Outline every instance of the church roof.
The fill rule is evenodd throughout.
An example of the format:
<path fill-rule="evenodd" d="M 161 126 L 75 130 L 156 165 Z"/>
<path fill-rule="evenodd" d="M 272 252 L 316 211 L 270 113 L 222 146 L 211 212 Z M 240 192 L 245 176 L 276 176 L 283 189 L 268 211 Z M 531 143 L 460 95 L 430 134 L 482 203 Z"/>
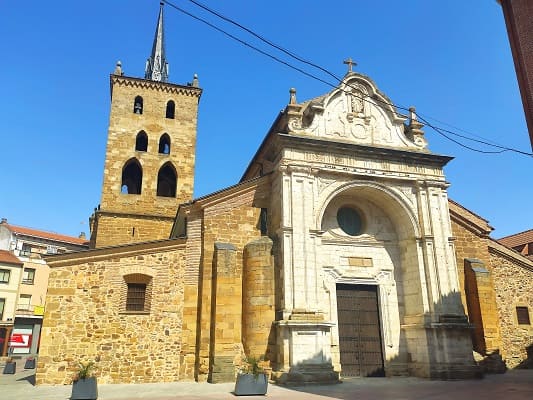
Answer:
<path fill-rule="evenodd" d="M 165 53 L 163 18 L 163 2 L 160 3 L 160 8 L 151 54 L 146 63 L 145 70 L 145 79 L 164 82 L 168 82 L 168 65 Z"/>

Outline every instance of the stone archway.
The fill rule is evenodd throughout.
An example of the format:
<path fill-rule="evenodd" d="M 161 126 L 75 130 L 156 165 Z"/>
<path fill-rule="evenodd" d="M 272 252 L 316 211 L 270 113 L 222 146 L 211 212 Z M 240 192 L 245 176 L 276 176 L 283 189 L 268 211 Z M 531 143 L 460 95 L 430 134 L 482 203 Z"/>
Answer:
<path fill-rule="evenodd" d="M 423 302 L 421 298 L 420 277 L 417 273 L 419 264 L 415 240 L 418 230 L 414 211 L 399 193 L 375 183 L 359 182 L 352 182 L 334 189 L 324 202 L 319 214 L 319 225 L 322 232 L 319 256 L 323 263 L 322 268 L 324 273 L 325 301 L 329 303 L 329 319 L 336 323 L 332 330 L 332 356 L 335 367 L 342 369 L 343 334 L 339 331 L 338 286 L 347 284 L 356 287 L 374 287 L 378 305 L 377 315 L 368 317 L 379 322 L 379 335 L 382 339 L 381 343 L 385 369 L 388 374 L 407 373 L 407 351 L 401 327 L 407 312 L 420 312 Z M 343 226 L 343 214 L 348 214 L 347 209 L 356 214 L 353 219 L 360 228 L 355 230 Z M 411 302 L 411 309 L 406 308 L 405 293 L 413 291 L 420 297 Z M 364 358 L 376 354 L 376 349 L 358 349 L 359 354 Z M 361 371 L 374 368 L 379 376 L 379 368 L 360 366 Z M 410 282 L 406 283 L 406 274 L 410 274 Z"/>

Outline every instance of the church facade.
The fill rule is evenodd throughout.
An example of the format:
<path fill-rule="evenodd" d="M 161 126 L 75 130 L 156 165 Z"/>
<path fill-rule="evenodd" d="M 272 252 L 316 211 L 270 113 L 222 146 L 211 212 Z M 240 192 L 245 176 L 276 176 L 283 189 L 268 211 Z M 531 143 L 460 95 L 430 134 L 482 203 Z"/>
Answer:
<path fill-rule="evenodd" d="M 264 355 L 273 379 L 283 383 L 332 382 L 342 377 L 411 375 L 438 379 L 473 378 L 483 374 L 477 360 L 498 351 L 510 367 L 525 366 L 531 358 L 532 331 L 529 317 L 533 303 L 533 261 L 491 239 L 489 222 L 449 199 L 443 168 L 452 158 L 430 152 L 415 109 L 403 116 L 370 78 L 350 69 L 336 89 L 310 101 L 298 102 L 293 88 L 286 108 L 279 114 L 238 184 L 193 200 L 196 128 L 200 90 L 196 77 L 187 85 L 169 84 L 163 44 L 163 16 L 161 8 L 152 52 L 144 79 L 123 76 L 120 64 L 111 76 L 112 100 L 101 204 L 91 218 L 91 250 L 47 257 L 51 269 L 36 382 L 41 383 L 68 383 L 78 360 L 96 360 L 101 383 L 150 382 L 189 380 L 216 382 L 232 381 L 243 357 Z"/>

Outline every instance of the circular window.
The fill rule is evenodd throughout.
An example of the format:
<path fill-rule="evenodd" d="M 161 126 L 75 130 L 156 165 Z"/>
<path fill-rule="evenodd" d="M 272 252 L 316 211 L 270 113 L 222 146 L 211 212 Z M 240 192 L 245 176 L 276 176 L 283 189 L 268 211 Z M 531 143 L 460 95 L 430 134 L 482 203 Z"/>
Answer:
<path fill-rule="evenodd" d="M 346 233 L 351 236 L 355 236 L 360 234 L 362 230 L 362 220 L 360 214 L 354 209 L 350 207 L 340 207 L 337 213 L 337 220 L 338 224 L 342 230 Z"/>

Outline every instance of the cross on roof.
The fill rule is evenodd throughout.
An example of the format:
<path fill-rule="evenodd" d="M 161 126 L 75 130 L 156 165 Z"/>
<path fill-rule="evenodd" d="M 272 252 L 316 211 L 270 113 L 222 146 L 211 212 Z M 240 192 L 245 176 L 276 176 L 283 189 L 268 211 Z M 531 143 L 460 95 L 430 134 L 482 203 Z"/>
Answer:
<path fill-rule="evenodd" d="M 358 64 L 354 61 L 353 61 L 351 57 L 346 60 L 343 61 L 343 63 L 348 65 L 348 72 L 352 72 L 352 67 L 357 65 Z"/>

